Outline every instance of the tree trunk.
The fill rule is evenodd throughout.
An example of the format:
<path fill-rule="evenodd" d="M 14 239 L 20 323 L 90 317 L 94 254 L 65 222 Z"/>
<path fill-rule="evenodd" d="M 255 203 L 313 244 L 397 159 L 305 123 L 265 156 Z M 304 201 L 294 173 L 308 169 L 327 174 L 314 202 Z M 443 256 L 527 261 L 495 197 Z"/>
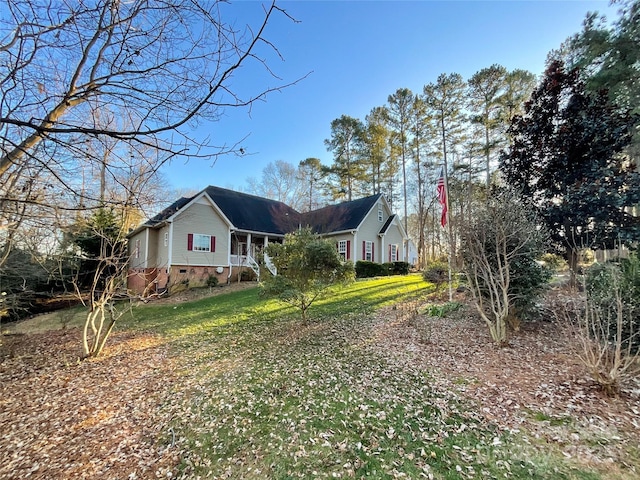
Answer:
<path fill-rule="evenodd" d="M 577 278 L 578 266 L 579 252 L 577 248 L 568 245 L 567 250 L 567 259 L 570 273 L 569 286 L 572 291 L 575 291 L 577 288 Z"/>

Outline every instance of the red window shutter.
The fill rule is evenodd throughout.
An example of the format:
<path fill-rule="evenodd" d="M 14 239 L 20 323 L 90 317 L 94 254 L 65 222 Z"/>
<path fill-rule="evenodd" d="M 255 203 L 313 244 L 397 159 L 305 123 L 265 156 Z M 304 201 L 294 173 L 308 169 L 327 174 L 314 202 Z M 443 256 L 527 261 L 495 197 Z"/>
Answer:
<path fill-rule="evenodd" d="M 391 245 L 389 245 L 388 261 L 391 262 Z"/>
<path fill-rule="evenodd" d="M 191 233 L 189 233 L 187 239 L 187 247 L 188 251 L 192 251 L 193 249 L 193 234 Z"/>
<path fill-rule="evenodd" d="M 371 250 L 371 258 L 372 262 L 375 262 L 375 257 L 374 252 L 375 254 L 374 248 L 374 244 L 372 241 Z"/>
<path fill-rule="evenodd" d="M 336 247 L 336 251 L 340 252 L 339 251 L 339 242 L 337 242 L 335 243 Z"/>
<path fill-rule="evenodd" d="M 346 258 L 348 261 L 351 257 L 350 256 L 351 251 L 350 246 L 350 240 L 347 240 L 346 244 L 347 243 L 346 247 L 347 249 L 346 254 Z"/>
<path fill-rule="evenodd" d="M 366 260 L 366 241 L 363 241 L 362 244 L 362 259 L 363 261 Z"/>
<path fill-rule="evenodd" d="M 215 252 L 216 242 L 216 238 L 215 236 L 211 236 L 210 238 L 211 242 L 211 252 Z"/>

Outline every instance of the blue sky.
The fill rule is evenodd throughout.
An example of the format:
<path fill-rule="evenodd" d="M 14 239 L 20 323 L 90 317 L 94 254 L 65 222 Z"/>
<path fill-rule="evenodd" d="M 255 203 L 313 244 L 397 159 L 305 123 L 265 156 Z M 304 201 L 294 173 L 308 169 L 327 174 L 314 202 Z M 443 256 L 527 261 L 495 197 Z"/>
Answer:
<path fill-rule="evenodd" d="M 615 8 L 602 1 L 531 1 L 300 1 L 279 3 L 298 23 L 292 22 L 279 15 L 267 28 L 265 37 L 276 45 L 284 60 L 271 57 L 270 67 L 286 83 L 310 74 L 296 85 L 270 95 L 250 109 L 229 109 L 218 122 L 199 125 L 196 135 L 209 137 L 217 144 L 233 144 L 239 140 L 247 155 L 220 157 L 214 163 L 203 160 L 174 161 L 162 171 L 170 185 L 177 189 L 199 190 L 210 184 L 244 191 L 247 177 L 259 177 L 264 166 L 279 159 L 295 164 L 308 157 L 317 157 L 329 165 L 332 160 L 323 143 L 330 135 L 330 122 L 344 114 L 363 119 L 374 106 L 385 105 L 388 96 L 400 88 L 410 88 L 415 94 L 442 73 L 459 73 L 466 79 L 482 68 L 498 63 L 509 69 L 526 69 L 537 75 L 542 73 L 548 52 L 557 47 L 570 35 L 579 31 L 586 12 L 597 11 L 615 18 Z M 240 72 L 232 85 L 240 91 L 259 89 L 277 84 L 275 80 L 246 70 Z M 229 6 L 239 25 L 255 22 L 262 8 L 260 2 L 246 1 Z"/>

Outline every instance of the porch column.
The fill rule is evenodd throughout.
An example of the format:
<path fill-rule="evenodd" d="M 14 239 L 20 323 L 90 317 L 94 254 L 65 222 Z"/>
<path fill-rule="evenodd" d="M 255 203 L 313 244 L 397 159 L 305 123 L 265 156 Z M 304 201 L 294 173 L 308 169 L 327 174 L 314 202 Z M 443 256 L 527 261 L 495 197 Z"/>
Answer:
<path fill-rule="evenodd" d="M 267 244 L 268 246 L 268 241 L 269 237 L 267 236 L 264 237 L 264 242 L 263 244 L 266 249 Z"/>
<path fill-rule="evenodd" d="M 354 264 L 358 261 L 357 256 L 359 250 L 360 250 L 357 246 L 357 231 L 352 231 L 353 237 L 353 242 L 351 256 L 352 260 Z"/>
<path fill-rule="evenodd" d="M 246 239 L 247 247 L 247 256 L 252 256 L 251 253 L 251 244 L 252 238 L 251 233 L 247 233 Z"/>

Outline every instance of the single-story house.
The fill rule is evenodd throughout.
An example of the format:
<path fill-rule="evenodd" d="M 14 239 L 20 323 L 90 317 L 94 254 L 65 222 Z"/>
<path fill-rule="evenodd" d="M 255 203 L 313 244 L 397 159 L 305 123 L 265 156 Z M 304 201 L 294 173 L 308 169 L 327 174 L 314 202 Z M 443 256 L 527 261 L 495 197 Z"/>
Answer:
<path fill-rule="evenodd" d="M 180 199 L 128 234 L 130 262 L 128 285 L 130 290 L 143 295 L 155 292 L 170 290 L 180 285 L 205 286 L 211 277 L 216 277 L 220 283 L 236 280 L 243 271 L 253 271 L 259 275 L 257 258 L 269 242 L 282 242 L 286 234 L 302 227 L 310 227 L 316 232 L 335 241 L 337 250 L 345 261 L 366 260 L 381 263 L 407 260 L 406 246 L 408 238 L 397 216 L 393 214 L 386 199 L 380 194 L 325 207 L 311 212 L 301 213 L 281 202 L 213 186 L 209 186 L 194 196 Z M 265 262 L 273 274 L 278 274 L 265 257 Z"/>

